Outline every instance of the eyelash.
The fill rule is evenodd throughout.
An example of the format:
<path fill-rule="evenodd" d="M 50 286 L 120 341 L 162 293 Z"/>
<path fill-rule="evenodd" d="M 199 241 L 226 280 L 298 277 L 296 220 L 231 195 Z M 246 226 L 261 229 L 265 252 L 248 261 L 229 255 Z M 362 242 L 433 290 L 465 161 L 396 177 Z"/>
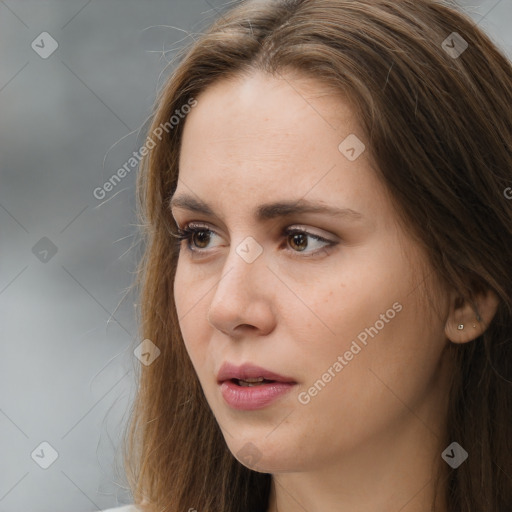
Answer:
<path fill-rule="evenodd" d="M 216 232 L 204 226 L 199 226 L 191 227 L 191 224 L 187 224 L 183 229 L 179 228 L 177 229 L 177 233 L 172 233 L 172 236 L 177 239 L 176 244 L 180 249 L 182 240 L 187 240 L 186 248 L 190 253 L 202 253 L 207 251 L 207 249 L 191 248 L 191 240 L 193 235 L 199 232 L 207 232 L 216 234 L 218 236 Z M 314 240 L 327 243 L 327 246 L 316 250 L 312 252 L 304 252 L 308 255 L 298 257 L 305 258 L 317 256 L 322 252 L 324 252 L 338 244 L 338 243 L 300 229 L 294 228 L 286 228 L 283 232 L 283 236 L 288 237 L 292 235 L 301 234 L 314 239 Z M 301 251 L 290 250 L 297 255 L 301 254 Z"/>

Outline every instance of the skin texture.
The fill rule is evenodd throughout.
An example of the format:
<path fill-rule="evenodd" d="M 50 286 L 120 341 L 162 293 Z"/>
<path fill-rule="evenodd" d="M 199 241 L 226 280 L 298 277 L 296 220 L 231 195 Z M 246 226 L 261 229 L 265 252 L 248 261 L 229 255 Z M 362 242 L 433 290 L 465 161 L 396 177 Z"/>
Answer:
<path fill-rule="evenodd" d="M 480 323 L 467 335 L 455 329 L 460 320 L 474 321 L 474 315 L 467 304 L 455 306 L 455 295 L 439 285 L 420 248 L 399 226 L 391 198 L 371 167 L 368 150 L 351 162 L 337 147 L 350 133 L 364 139 L 349 103 L 314 80 L 289 74 L 274 78 L 258 72 L 249 77 L 218 81 L 202 93 L 185 123 L 176 196 L 188 194 L 209 204 L 216 217 L 176 207 L 171 211 L 180 229 L 194 221 L 214 231 L 192 238 L 192 247 L 203 252 L 192 254 L 183 242 L 173 289 L 184 342 L 207 399 L 231 452 L 249 468 L 274 475 L 269 511 L 410 512 L 430 510 L 432 472 L 447 444 L 443 441 L 450 362 L 445 351 L 450 341 L 467 342 L 481 332 Z M 223 398 L 215 378 L 224 361 L 238 365 L 248 361 L 296 380 L 297 388 L 262 410 L 241 411 L 230 408 Z M 361 220 L 306 213 L 257 222 L 253 215 L 255 208 L 264 203 L 301 198 L 362 213 Z M 397 302 L 401 307 L 361 349 L 306 405 L 298 401 L 298 394 L 309 390 L 347 350 L 362 331 L 374 325 Z M 249 264 L 235 250 L 250 235 L 264 251 Z M 290 225 L 339 243 L 333 247 L 307 236 L 295 237 L 282 233 Z M 257 447 L 258 460 L 250 463 L 238 453 L 250 442 Z M 479 301 L 484 319 L 493 313 L 493 302 Z M 428 287 L 435 298 L 435 312 L 425 296 Z M 438 512 L 446 510 L 440 502 Z"/>

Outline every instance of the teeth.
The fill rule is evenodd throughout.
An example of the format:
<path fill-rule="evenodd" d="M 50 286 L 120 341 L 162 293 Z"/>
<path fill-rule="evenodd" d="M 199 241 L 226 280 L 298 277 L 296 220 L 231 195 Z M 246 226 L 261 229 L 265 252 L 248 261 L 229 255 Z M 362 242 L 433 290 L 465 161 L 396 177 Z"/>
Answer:
<path fill-rule="evenodd" d="M 239 378 L 238 383 L 240 386 L 247 387 L 255 386 L 260 384 L 265 380 L 262 376 L 258 378 L 250 378 L 242 380 L 240 379 Z"/>

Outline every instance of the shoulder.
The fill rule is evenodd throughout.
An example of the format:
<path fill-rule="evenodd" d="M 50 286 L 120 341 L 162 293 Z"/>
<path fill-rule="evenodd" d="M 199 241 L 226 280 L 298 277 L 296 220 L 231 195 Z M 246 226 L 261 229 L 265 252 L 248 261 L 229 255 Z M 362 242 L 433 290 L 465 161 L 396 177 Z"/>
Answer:
<path fill-rule="evenodd" d="M 134 505 L 125 505 L 120 507 L 114 508 L 110 508 L 106 510 L 101 511 L 104 512 L 139 512 L 139 509 Z"/>

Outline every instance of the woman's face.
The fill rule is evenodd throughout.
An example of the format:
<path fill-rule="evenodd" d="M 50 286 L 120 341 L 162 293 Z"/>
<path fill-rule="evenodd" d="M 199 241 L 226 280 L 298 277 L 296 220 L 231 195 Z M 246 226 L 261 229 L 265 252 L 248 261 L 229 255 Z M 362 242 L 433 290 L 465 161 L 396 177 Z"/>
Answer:
<path fill-rule="evenodd" d="M 370 166 L 367 143 L 349 105 L 341 97 L 327 94 L 319 82 L 290 75 L 283 79 L 257 73 L 243 79 L 217 82 L 197 97 L 198 104 L 187 117 L 183 136 L 178 184 L 174 199 L 187 197 L 208 206 L 210 213 L 175 203 L 171 212 L 182 230 L 191 222 L 199 232 L 190 239 L 191 250 L 183 240 L 173 289 L 184 342 L 207 399 L 232 453 L 244 464 L 261 472 L 304 471 L 340 461 L 340 455 L 358 454 L 366 446 L 366 456 L 380 457 L 379 446 L 388 446 L 400 439 L 429 438 L 443 429 L 445 386 L 449 371 L 442 356 L 448 342 L 443 332 L 448 308 L 447 298 L 437 302 L 437 313 L 430 314 L 430 302 L 425 299 L 426 286 L 437 286 L 419 247 L 400 228 L 388 194 Z M 237 386 L 217 383 L 219 371 L 225 362 L 238 366 L 249 362 L 296 382 L 290 385 Z M 268 207 L 275 203 L 316 206 L 318 212 Z M 285 390 L 271 401 L 264 402 L 273 389 Z M 227 402 L 226 397 L 244 395 L 238 405 Z M 340 209 L 338 214 L 319 210 L 324 208 Z M 263 206 L 265 215 L 255 216 Z"/>

